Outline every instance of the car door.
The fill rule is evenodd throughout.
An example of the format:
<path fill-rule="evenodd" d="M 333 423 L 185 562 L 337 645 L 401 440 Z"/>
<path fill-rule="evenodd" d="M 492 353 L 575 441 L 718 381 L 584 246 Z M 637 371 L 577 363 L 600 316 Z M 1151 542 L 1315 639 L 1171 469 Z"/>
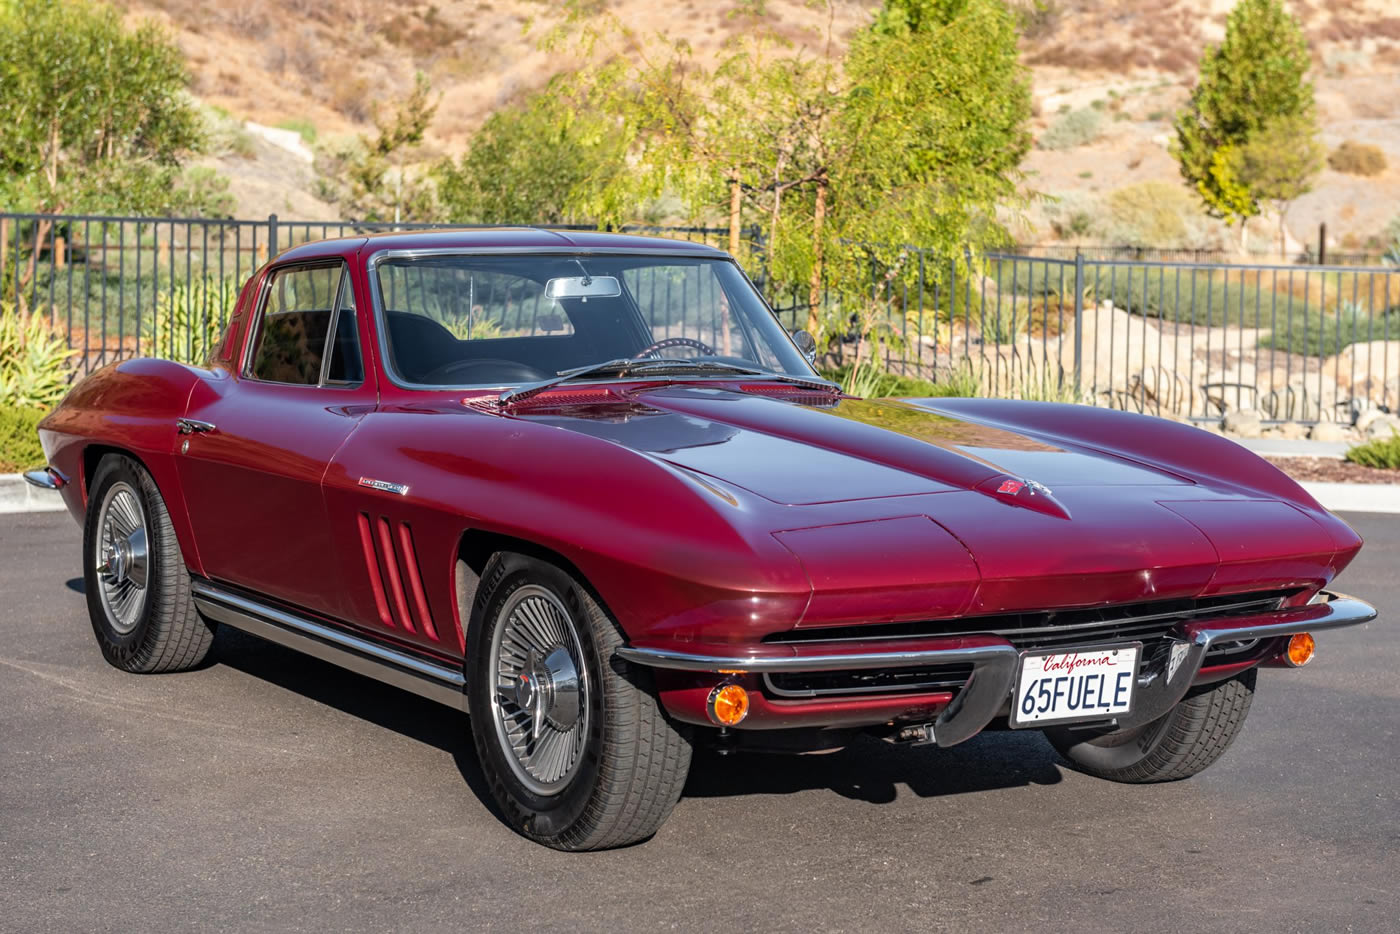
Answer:
<path fill-rule="evenodd" d="M 377 401 L 377 387 L 361 356 L 362 331 L 347 265 L 338 260 L 275 267 L 267 272 L 249 323 L 243 353 L 232 369 L 201 384 L 192 394 L 181 427 L 179 470 L 203 569 L 209 577 L 335 617 L 345 611 L 321 487 L 322 478 L 333 456 Z"/>

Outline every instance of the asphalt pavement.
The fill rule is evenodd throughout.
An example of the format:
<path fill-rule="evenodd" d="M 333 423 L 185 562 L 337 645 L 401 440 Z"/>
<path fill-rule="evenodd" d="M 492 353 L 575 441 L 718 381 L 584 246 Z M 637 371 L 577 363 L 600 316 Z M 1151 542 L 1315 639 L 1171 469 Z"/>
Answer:
<path fill-rule="evenodd" d="M 872 740 L 827 756 L 700 756 L 675 814 L 652 841 L 621 851 L 565 855 L 529 843 L 501 823 L 486 797 L 463 715 L 236 632 L 221 631 L 208 667 L 175 675 L 132 676 L 105 665 L 93 640 L 82 593 L 78 530 L 66 514 L 0 515 L 0 931 L 165 931 L 214 928 L 242 931 L 632 930 L 1203 931 L 1397 931 L 1400 916 L 1400 516 L 1347 515 L 1369 544 L 1337 586 L 1380 607 L 1378 622 L 1320 637 L 1319 657 L 1303 671 L 1265 670 L 1244 734 L 1220 762 L 1195 779 L 1155 787 L 1114 785 L 1070 771 L 1038 733 L 987 733 L 951 750 L 894 747 Z"/>

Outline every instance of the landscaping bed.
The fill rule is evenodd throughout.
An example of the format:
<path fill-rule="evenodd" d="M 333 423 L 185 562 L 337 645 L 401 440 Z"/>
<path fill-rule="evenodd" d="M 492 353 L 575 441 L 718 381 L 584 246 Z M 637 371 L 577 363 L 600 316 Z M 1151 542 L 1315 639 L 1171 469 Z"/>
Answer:
<path fill-rule="evenodd" d="M 1317 457 L 1266 457 L 1269 461 L 1295 480 L 1315 482 L 1328 482 L 1400 484 L 1400 470 L 1381 469 L 1368 467 L 1335 458 Z"/>

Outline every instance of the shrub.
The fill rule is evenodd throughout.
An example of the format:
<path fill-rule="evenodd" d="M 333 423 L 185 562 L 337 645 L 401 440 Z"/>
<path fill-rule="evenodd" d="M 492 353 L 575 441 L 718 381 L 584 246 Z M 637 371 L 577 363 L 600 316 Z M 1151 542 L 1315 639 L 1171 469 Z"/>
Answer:
<path fill-rule="evenodd" d="M 0 473 L 14 473 L 45 464 L 45 459 L 37 434 L 37 426 L 45 413 L 43 409 L 8 405 L 0 405 Z"/>
<path fill-rule="evenodd" d="M 7 306 L 0 306 L 0 407 L 28 407 L 45 409 L 57 403 L 68 390 L 72 358 L 77 353 L 69 348 L 65 337 L 50 327 L 42 315 L 32 315 L 26 321 Z"/>
<path fill-rule="evenodd" d="M 877 363 L 866 360 L 853 375 L 851 363 L 824 369 L 820 372 L 826 378 L 841 385 L 850 394 L 868 398 L 903 397 L 924 397 L 949 394 L 938 392 L 938 386 L 930 381 L 882 370 Z"/>
<path fill-rule="evenodd" d="M 1066 150 L 1091 143 L 1101 135 L 1103 118 L 1100 111 L 1092 108 L 1082 108 L 1063 115 L 1056 119 L 1042 136 L 1040 140 L 1041 148 L 1049 150 Z"/>
<path fill-rule="evenodd" d="M 1368 467 L 1382 469 L 1400 469 L 1400 432 L 1395 432 L 1388 438 L 1378 438 L 1353 447 L 1347 451 L 1345 457 L 1347 461 Z"/>
<path fill-rule="evenodd" d="M 1368 177 L 1378 175 L 1385 171 L 1388 163 L 1383 151 L 1375 145 L 1361 143 L 1351 140 L 1346 140 L 1327 157 L 1328 165 L 1333 169 L 1343 173 Z"/>
<path fill-rule="evenodd" d="M 1150 180 L 1115 190 L 1106 199 L 1101 235 L 1104 240 L 1116 246 L 1157 247 L 1185 247 L 1201 242 L 1204 237 L 1205 219 L 1198 201 L 1184 186 L 1159 180 Z"/>

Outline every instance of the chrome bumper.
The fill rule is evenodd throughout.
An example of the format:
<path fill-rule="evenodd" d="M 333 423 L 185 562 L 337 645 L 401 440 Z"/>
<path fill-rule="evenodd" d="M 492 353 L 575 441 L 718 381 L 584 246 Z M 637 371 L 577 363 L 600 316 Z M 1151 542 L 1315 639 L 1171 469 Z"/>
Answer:
<path fill-rule="evenodd" d="M 1012 692 L 1020 651 L 1001 636 L 932 637 L 904 643 L 895 651 L 836 651 L 819 643 L 762 646 L 769 654 L 715 655 L 641 646 L 619 648 L 615 654 L 627 661 L 647 667 L 694 672 L 756 673 L 894 668 L 963 663 L 973 664 L 971 677 L 933 723 L 934 741 L 942 747 L 957 744 L 980 732 L 1003 709 Z M 1319 631 L 1361 624 L 1376 618 L 1377 611 L 1367 603 L 1344 595 L 1323 592 L 1315 603 L 1252 616 L 1199 620 L 1177 624 L 1166 638 L 1170 648 L 1159 662 L 1139 672 L 1133 713 L 1116 721 L 1121 728 L 1143 724 L 1163 716 L 1185 696 L 1198 674 L 1213 643 L 1275 638 L 1306 631 Z"/>

